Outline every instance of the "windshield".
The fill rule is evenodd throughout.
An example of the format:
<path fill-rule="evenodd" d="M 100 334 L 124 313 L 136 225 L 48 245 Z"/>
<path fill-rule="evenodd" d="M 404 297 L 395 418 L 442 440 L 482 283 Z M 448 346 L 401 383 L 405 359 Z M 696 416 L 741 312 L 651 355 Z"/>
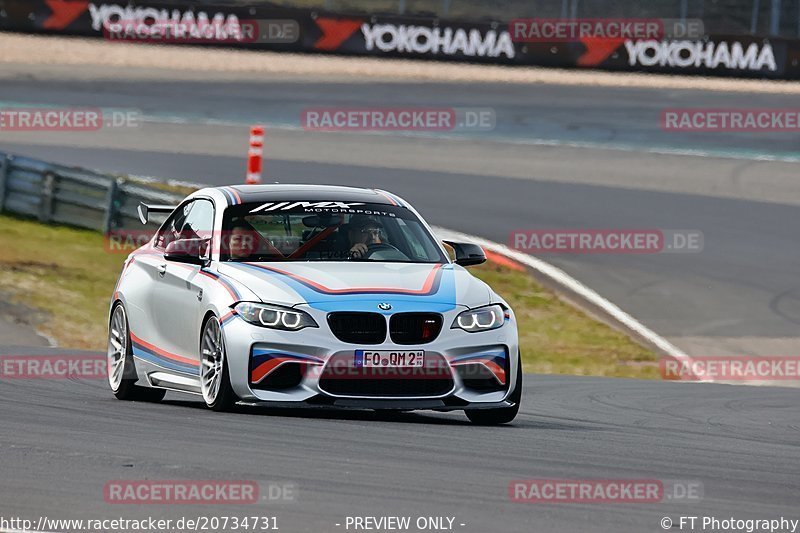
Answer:
<path fill-rule="evenodd" d="M 436 242 L 414 214 L 406 208 L 379 204 L 362 204 L 346 207 L 334 202 L 289 201 L 277 204 L 258 202 L 229 207 L 224 214 L 221 261 L 369 261 L 422 263 L 442 263 L 447 261 Z M 279 204 L 285 207 L 275 210 Z"/>

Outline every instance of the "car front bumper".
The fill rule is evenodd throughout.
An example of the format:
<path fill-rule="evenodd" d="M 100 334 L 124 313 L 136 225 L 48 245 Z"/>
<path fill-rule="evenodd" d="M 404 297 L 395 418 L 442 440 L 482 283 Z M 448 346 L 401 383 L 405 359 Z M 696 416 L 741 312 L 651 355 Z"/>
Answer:
<path fill-rule="evenodd" d="M 269 329 L 253 325 L 236 316 L 222 324 L 232 387 L 244 403 L 269 403 L 275 406 L 297 406 L 411 410 L 418 409 L 453 410 L 504 407 L 513 405 L 506 400 L 512 394 L 519 371 L 517 331 L 513 313 L 501 328 L 484 332 L 472 333 L 449 328 L 461 308 L 444 313 L 443 329 L 433 342 L 411 346 L 394 344 L 389 340 L 381 344 L 356 345 L 340 341 L 329 328 L 324 313 L 310 311 L 320 327 L 291 332 Z M 404 369 L 375 376 L 367 375 L 355 368 L 355 352 L 362 349 L 396 351 L 425 350 L 426 368 L 415 371 Z"/>

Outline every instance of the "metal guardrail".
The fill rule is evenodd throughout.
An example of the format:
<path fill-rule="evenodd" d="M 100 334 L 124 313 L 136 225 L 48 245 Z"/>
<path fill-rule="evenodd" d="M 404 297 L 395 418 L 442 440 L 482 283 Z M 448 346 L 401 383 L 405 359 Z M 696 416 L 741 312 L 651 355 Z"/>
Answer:
<path fill-rule="evenodd" d="M 136 209 L 140 202 L 170 204 L 181 200 L 184 196 L 130 181 L 121 177 L 103 174 L 85 169 L 52 164 L 29 158 L 0 153 L 0 212 L 9 212 L 36 217 L 43 223 L 60 223 L 107 233 L 116 229 L 141 226 Z M 163 216 L 154 216 L 149 225 L 158 226 L 163 220 Z"/>

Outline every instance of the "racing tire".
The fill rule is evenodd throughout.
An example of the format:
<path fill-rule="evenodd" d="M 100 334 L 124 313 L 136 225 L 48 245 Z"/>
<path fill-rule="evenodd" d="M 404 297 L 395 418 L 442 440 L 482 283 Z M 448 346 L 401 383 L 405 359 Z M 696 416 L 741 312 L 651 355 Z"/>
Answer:
<path fill-rule="evenodd" d="M 478 425 L 491 426 L 505 424 L 514 420 L 518 413 L 520 406 L 522 395 L 523 384 L 522 373 L 521 357 L 518 353 L 518 368 L 514 392 L 508 397 L 508 401 L 513 402 L 514 406 L 501 408 L 483 409 L 465 410 L 465 414 L 472 423 Z"/>
<path fill-rule="evenodd" d="M 109 326 L 109 339 L 107 352 L 108 360 L 108 376 L 110 388 L 117 399 L 127 401 L 160 402 L 166 394 L 167 390 L 139 386 L 135 384 L 138 379 L 132 352 L 129 325 L 124 307 L 121 302 L 117 302 L 112 310 Z"/>
<path fill-rule="evenodd" d="M 231 410 L 239 400 L 231 385 L 224 340 L 218 318 L 212 315 L 205 322 L 202 330 L 200 344 L 200 372 L 201 392 L 206 406 L 214 411 L 222 412 Z"/>

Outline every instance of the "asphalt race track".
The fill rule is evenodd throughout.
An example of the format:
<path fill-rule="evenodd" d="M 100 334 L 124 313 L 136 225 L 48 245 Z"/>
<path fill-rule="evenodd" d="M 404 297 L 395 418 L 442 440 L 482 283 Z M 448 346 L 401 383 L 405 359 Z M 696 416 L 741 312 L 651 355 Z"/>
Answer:
<path fill-rule="evenodd" d="M 139 128 L 97 133 L 0 133 L 0 150 L 100 169 L 217 184 L 242 182 L 249 122 L 277 123 L 268 135 L 268 176 L 283 181 L 381 186 L 405 196 L 433 223 L 506 243 L 512 230 L 534 228 L 644 228 L 697 229 L 706 235 L 703 253 L 644 256 L 556 256 L 546 257 L 694 355 L 796 353 L 800 307 L 798 300 L 798 137 L 788 135 L 696 137 L 667 135 L 658 129 L 658 111 L 666 105 L 791 107 L 792 96 L 708 95 L 655 90 L 366 83 L 354 81 L 191 79 L 158 80 L 144 72 L 18 68 L 0 73 L 0 100 L 5 105 L 82 105 L 137 109 L 145 116 Z M 521 414 L 511 427 L 472 427 L 461 413 L 383 414 L 269 410 L 245 407 L 232 414 L 215 414 L 191 397 L 169 394 L 161 405 L 123 403 L 115 400 L 103 381 L 4 381 L 0 386 L 1 452 L 0 516 L 72 518 L 275 515 L 283 532 L 343 532 L 347 516 L 454 516 L 454 530 L 467 533 L 612 531 L 635 532 L 660 531 L 663 517 L 698 516 L 751 519 L 800 518 L 800 388 L 753 387 L 528 375 Z M 439 139 L 405 136 L 307 133 L 298 127 L 299 110 L 311 106 L 387 104 L 493 107 L 498 121 L 495 130 Z M 102 495 L 105 483 L 122 479 L 226 479 L 296 486 L 297 500 L 241 506 L 138 506 L 106 504 Z M 644 504 L 512 503 L 508 491 L 511 480 L 530 479 L 654 479 L 703 486 L 701 499 Z M 3 354 L 41 353 L 42 348 L 2 347 Z"/>
<path fill-rule="evenodd" d="M 662 517 L 699 516 L 751 519 L 799 518 L 800 430 L 800 389 L 788 389 L 527 375 L 522 412 L 512 426 L 497 428 L 472 427 L 461 413 L 381 415 L 369 412 L 285 411 L 245 407 L 235 414 L 215 414 L 190 397 L 170 394 L 162 405 L 119 402 L 101 381 L 5 381 L 0 389 L 3 477 L 0 481 L 1 513 L 36 520 L 41 516 L 63 519 L 275 515 L 281 531 L 317 533 L 343 531 L 347 516 L 455 516 L 454 530 L 468 533 L 601 531 L 616 532 L 659 532 Z M 295 501 L 263 502 L 251 505 L 185 506 L 106 504 L 103 489 L 107 481 L 140 479 L 255 480 L 264 488 L 271 483 L 296 489 Z M 511 480 L 530 479 L 655 479 L 702 487 L 702 499 L 668 500 L 653 504 L 538 504 L 509 502 L 508 487 Z"/>

